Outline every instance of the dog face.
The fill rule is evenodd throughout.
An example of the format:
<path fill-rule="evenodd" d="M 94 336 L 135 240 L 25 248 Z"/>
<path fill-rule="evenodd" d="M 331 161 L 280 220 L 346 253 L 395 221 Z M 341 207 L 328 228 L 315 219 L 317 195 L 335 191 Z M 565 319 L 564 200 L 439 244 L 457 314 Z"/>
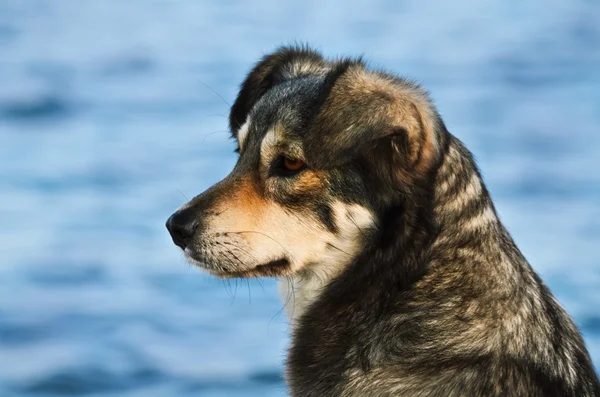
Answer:
<path fill-rule="evenodd" d="M 239 159 L 232 172 L 223 180 L 190 201 L 169 218 L 167 225 L 175 243 L 183 249 L 189 261 L 220 277 L 286 276 L 306 271 L 338 273 L 378 237 L 382 219 L 399 195 L 406 194 L 432 167 L 438 147 L 428 101 L 418 87 L 387 75 L 368 71 L 360 61 L 326 62 L 319 54 L 304 48 L 283 48 L 261 60 L 245 80 L 230 115 L 230 127 L 238 145 Z M 387 190 L 392 179 L 401 182 L 405 189 Z"/>

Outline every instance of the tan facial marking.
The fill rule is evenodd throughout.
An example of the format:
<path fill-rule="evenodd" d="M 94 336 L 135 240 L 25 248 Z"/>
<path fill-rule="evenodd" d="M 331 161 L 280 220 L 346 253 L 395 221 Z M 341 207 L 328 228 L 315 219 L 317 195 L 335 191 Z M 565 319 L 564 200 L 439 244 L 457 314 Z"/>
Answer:
<path fill-rule="evenodd" d="M 242 230 L 244 225 L 251 225 L 256 223 L 263 214 L 268 203 L 260 193 L 254 177 L 250 175 L 234 182 L 234 185 L 229 189 L 231 193 L 219 200 L 215 207 L 214 211 L 219 214 L 218 219 L 217 229 L 224 232 L 229 231 L 234 232 Z"/>
<path fill-rule="evenodd" d="M 324 188 L 325 178 L 322 171 L 308 169 L 303 172 L 299 175 L 299 180 L 293 184 L 292 188 L 294 192 L 310 193 L 312 192 L 316 193 L 320 190 Z"/>
<path fill-rule="evenodd" d="M 355 252 L 362 246 L 356 242 L 362 232 L 359 227 L 368 228 L 372 223 L 372 216 L 368 210 L 338 203 L 332 207 L 340 231 L 335 235 L 325 227 L 309 209 L 303 210 L 299 209 L 291 210 L 263 195 L 259 185 L 260 181 L 256 174 L 241 178 L 224 187 L 227 191 L 215 206 L 206 220 L 205 240 L 218 242 L 211 254 L 219 263 L 219 255 L 225 259 L 234 252 L 236 256 L 235 264 L 225 271 L 212 271 L 222 277 L 234 276 L 238 277 L 277 276 L 295 274 L 306 266 L 316 266 L 326 262 L 331 268 L 350 259 L 345 257 Z M 297 182 L 315 189 L 323 182 L 314 172 L 308 172 Z M 275 261 L 280 266 L 270 267 L 261 266 Z M 287 260 L 287 265 L 282 265 L 281 259 Z"/>

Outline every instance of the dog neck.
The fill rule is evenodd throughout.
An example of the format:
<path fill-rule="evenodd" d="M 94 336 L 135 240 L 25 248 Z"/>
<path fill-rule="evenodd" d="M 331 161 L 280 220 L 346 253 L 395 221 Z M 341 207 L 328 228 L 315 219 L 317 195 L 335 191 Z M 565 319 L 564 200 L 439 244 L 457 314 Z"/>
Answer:
<path fill-rule="evenodd" d="M 279 280 L 279 291 L 287 314 L 291 325 L 295 328 L 300 317 L 305 313 L 307 308 L 315 301 L 316 301 L 332 279 L 339 273 L 339 267 L 336 265 L 336 272 L 330 272 L 322 271 L 316 272 L 308 271 L 298 273 L 292 276 L 285 278 Z"/>

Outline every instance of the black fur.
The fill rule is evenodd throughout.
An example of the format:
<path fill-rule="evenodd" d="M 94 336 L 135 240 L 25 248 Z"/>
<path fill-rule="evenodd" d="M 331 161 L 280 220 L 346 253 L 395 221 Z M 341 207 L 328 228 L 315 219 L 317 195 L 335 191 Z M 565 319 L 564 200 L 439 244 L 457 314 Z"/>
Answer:
<path fill-rule="evenodd" d="M 294 47 L 282 47 L 274 53 L 263 57 L 255 66 L 252 71 L 246 78 L 242 84 L 235 102 L 231 109 L 229 120 L 231 131 L 235 134 L 239 128 L 245 121 L 250 111 L 256 102 L 271 88 L 285 80 L 281 73 L 283 67 L 293 62 L 299 61 L 310 62 L 316 65 L 324 65 L 323 58 L 316 52 L 307 47 L 299 46 Z"/>

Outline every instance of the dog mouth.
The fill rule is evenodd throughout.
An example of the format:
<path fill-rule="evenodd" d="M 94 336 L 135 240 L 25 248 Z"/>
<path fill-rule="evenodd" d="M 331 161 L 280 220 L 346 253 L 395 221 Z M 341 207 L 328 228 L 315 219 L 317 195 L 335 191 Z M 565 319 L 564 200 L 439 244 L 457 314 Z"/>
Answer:
<path fill-rule="evenodd" d="M 245 278 L 268 277 L 282 277 L 290 274 L 291 266 L 290 262 L 285 258 L 281 258 L 279 259 L 270 261 L 266 263 L 258 265 L 251 269 L 240 271 L 229 271 L 219 274 L 220 277 L 227 278 Z"/>
<path fill-rule="evenodd" d="M 260 264 L 252 268 L 242 270 L 236 269 L 232 270 L 228 269 L 224 266 L 216 264 L 208 263 L 206 261 L 200 260 L 191 255 L 191 253 L 185 250 L 185 256 L 188 261 L 213 275 L 222 278 L 247 278 L 270 277 L 280 277 L 289 275 L 291 272 L 291 262 L 285 257 L 270 261 L 266 263 Z"/>

